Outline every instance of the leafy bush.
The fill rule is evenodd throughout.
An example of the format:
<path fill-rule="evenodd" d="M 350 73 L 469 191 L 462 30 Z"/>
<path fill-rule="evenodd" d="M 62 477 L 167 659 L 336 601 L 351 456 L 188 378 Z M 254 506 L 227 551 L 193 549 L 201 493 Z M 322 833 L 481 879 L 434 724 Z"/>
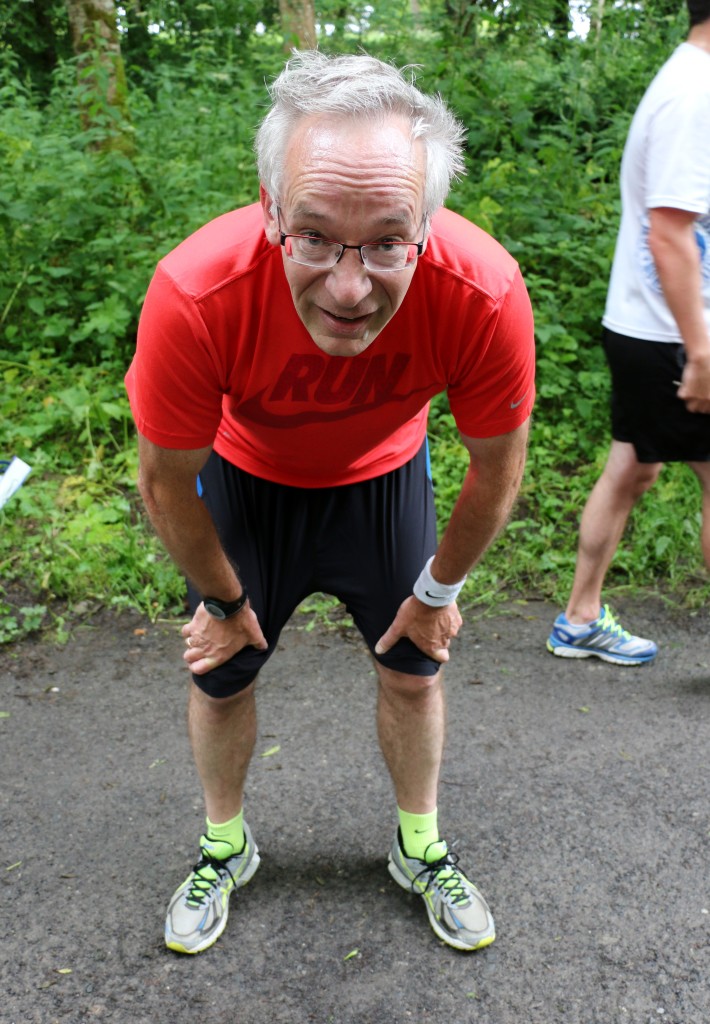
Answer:
<path fill-rule="evenodd" d="M 21 585 L 21 593 L 41 595 L 44 606 L 58 599 L 69 604 L 92 602 L 119 608 L 133 607 L 153 616 L 182 606 L 182 586 L 173 567 L 164 558 L 135 501 L 136 454 L 130 415 L 117 368 L 64 367 L 55 359 L 36 356 L 23 365 L 0 360 L 0 373 L 3 383 L 0 411 L 8 447 L 32 466 L 31 475 L 1 513 L 0 579 Z"/>
<path fill-rule="evenodd" d="M 169 44 L 132 35 L 128 122 L 96 96 L 93 129 L 82 130 L 75 63 L 62 61 L 41 89 L 24 78 L 13 50 L 0 49 L 0 139 L 6 167 L 0 185 L 0 423 L 0 456 L 19 454 L 34 467 L 30 479 L 0 514 L 1 640 L 14 638 L 59 614 L 58 608 L 92 600 L 115 606 L 131 605 L 153 616 L 181 609 L 181 580 L 145 524 L 135 493 L 135 442 L 122 380 L 132 352 L 142 298 L 158 258 L 208 219 L 257 197 L 251 137 L 265 107 L 264 84 L 282 65 L 281 40 L 270 34 L 234 40 L 210 28 L 206 4 L 193 48 L 186 35 Z M 619 216 L 617 171 L 629 119 L 641 92 L 672 46 L 667 22 L 653 23 L 642 39 L 627 29 L 604 34 L 601 45 L 511 33 L 495 39 L 485 18 L 479 20 L 477 38 L 456 39 L 425 20 L 415 32 L 404 2 L 361 16 L 373 26 L 368 49 L 384 58 L 421 64 L 420 85 L 443 95 L 466 124 L 469 173 L 453 190 L 449 205 L 496 236 L 520 261 L 534 303 L 538 352 L 538 400 L 525 479 L 514 518 L 473 576 L 465 594 L 486 607 L 504 596 L 541 594 L 562 601 L 572 580 L 579 514 L 604 461 L 608 440 L 608 375 L 597 339 Z M 632 519 L 609 580 L 610 587 L 657 587 L 691 604 L 708 597 L 700 578 L 698 489 L 685 467 L 669 467 Z M 432 403 L 432 460 L 441 522 L 446 522 L 467 462 L 444 396 Z M 357 49 L 363 38 L 341 17 L 329 47 Z"/>

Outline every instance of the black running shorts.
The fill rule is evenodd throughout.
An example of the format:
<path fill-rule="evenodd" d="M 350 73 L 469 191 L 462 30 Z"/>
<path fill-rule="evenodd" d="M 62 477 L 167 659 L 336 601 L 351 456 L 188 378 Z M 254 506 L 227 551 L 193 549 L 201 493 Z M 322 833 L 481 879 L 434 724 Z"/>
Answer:
<path fill-rule="evenodd" d="M 612 378 L 611 413 L 613 439 L 634 444 L 638 461 L 642 463 L 710 461 L 710 415 L 689 412 L 684 401 L 676 396 L 683 367 L 684 349 L 682 344 L 649 341 L 626 337 L 604 329 L 603 343 Z"/>
<path fill-rule="evenodd" d="M 364 482 L 325 489 L 300 489 L 270 482 L 241 471 L 214 452 L 200 475 L 201 491 L 229 558 L 236 565 L 269 646 L 265 652 L 248 646 L 223 665 L 204 675 L 192 675 L 197 686 L 212 697 L 228 697 L 245 688 L 256 676 L 276 648 L 280 632 L 300 602 L 313 593 L 333 594 L 345 605 L 377 661 L 393 670 L 420 676 L 434 675 L 441 666 L 404 638 L 384 655 L 374 655 L 374 646 L 393 621 L 401 602 L 410 595 L 417 576 L 436 548 L 436 526 L 433 492 L 427 469 L 426 443 L 412 460 L 399 469 Z M 202 597 L 188 584 L 189 603 L 193 613 Z"/>

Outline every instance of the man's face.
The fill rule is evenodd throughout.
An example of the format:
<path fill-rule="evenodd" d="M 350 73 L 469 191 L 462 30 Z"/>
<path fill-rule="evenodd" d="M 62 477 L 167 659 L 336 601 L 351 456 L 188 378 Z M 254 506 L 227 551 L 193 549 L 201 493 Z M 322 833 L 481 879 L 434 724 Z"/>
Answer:
<path fill-rule="evenodd" d="M 400 118 L 388 118 L 382 125 L 363 122 L 337 122 L 316 117 L 304 120 L 296 130 L 287 149 L 280 206 L 281 228 L 286 233 L 311 235 L 351 245 L 388 241 L 417 242 L 422 240 L 424 209 L 425 152 L 422 142 L 411 143 L 408 124 Z M 298 315 L 317 346 L 329 355 L 353 357 L 367 348 L 397 312 L 410 285 L 417 264 L 400 271 L 374 273 L 366 269 L 357 250 L 347 249 L 335 267 L 323 270 L 296 264 L 283 255 L 285 272 Z M 261 197 L 267 238 L 273 244 L 279 244 L 279 228 L 271 197 L 262 189 Z"/>

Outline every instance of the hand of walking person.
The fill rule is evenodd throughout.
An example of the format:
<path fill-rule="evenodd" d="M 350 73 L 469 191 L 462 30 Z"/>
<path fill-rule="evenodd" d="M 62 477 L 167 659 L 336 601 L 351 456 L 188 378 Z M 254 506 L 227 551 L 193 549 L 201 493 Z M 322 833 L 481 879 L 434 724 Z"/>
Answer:
<path fill-rule="evenodd" d="M 684 368 L 681 385 L 678 390 L 678 397 L 684 401 L 689 412 L 705 414 L 710 414 L 710 353 L 707 358 L 688 360 Z"/>

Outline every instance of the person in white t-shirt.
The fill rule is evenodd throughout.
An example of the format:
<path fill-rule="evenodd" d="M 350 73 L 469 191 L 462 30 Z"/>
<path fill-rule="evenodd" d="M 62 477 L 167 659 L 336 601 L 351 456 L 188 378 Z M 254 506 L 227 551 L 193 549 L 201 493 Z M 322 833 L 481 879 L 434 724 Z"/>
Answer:
<path fill-rule="evenodd" d="M 653 80 L 636 110 L 625 146 L 621 169 L 622 215 L 603 322 L 603 341 L 612 376 L 612 444 L 606 465 L 583 511 L 574 583 L 565 612 L 557 617 L 546 645 L 557 656 L 579 658 L 594 656 L 619 665 L 636 665 L 654 660 L 658 650 L 654 641 L 631 635 L 616 620 L 601 596 L 604 580 L 634 504 L 656 482 L 665 462 L 687 462 L 698 476 L 703 496 L 702 551 L 710 568 L 710 0 L 687 0 L 691 27 L 686 41 L 678 47 Z"/>

